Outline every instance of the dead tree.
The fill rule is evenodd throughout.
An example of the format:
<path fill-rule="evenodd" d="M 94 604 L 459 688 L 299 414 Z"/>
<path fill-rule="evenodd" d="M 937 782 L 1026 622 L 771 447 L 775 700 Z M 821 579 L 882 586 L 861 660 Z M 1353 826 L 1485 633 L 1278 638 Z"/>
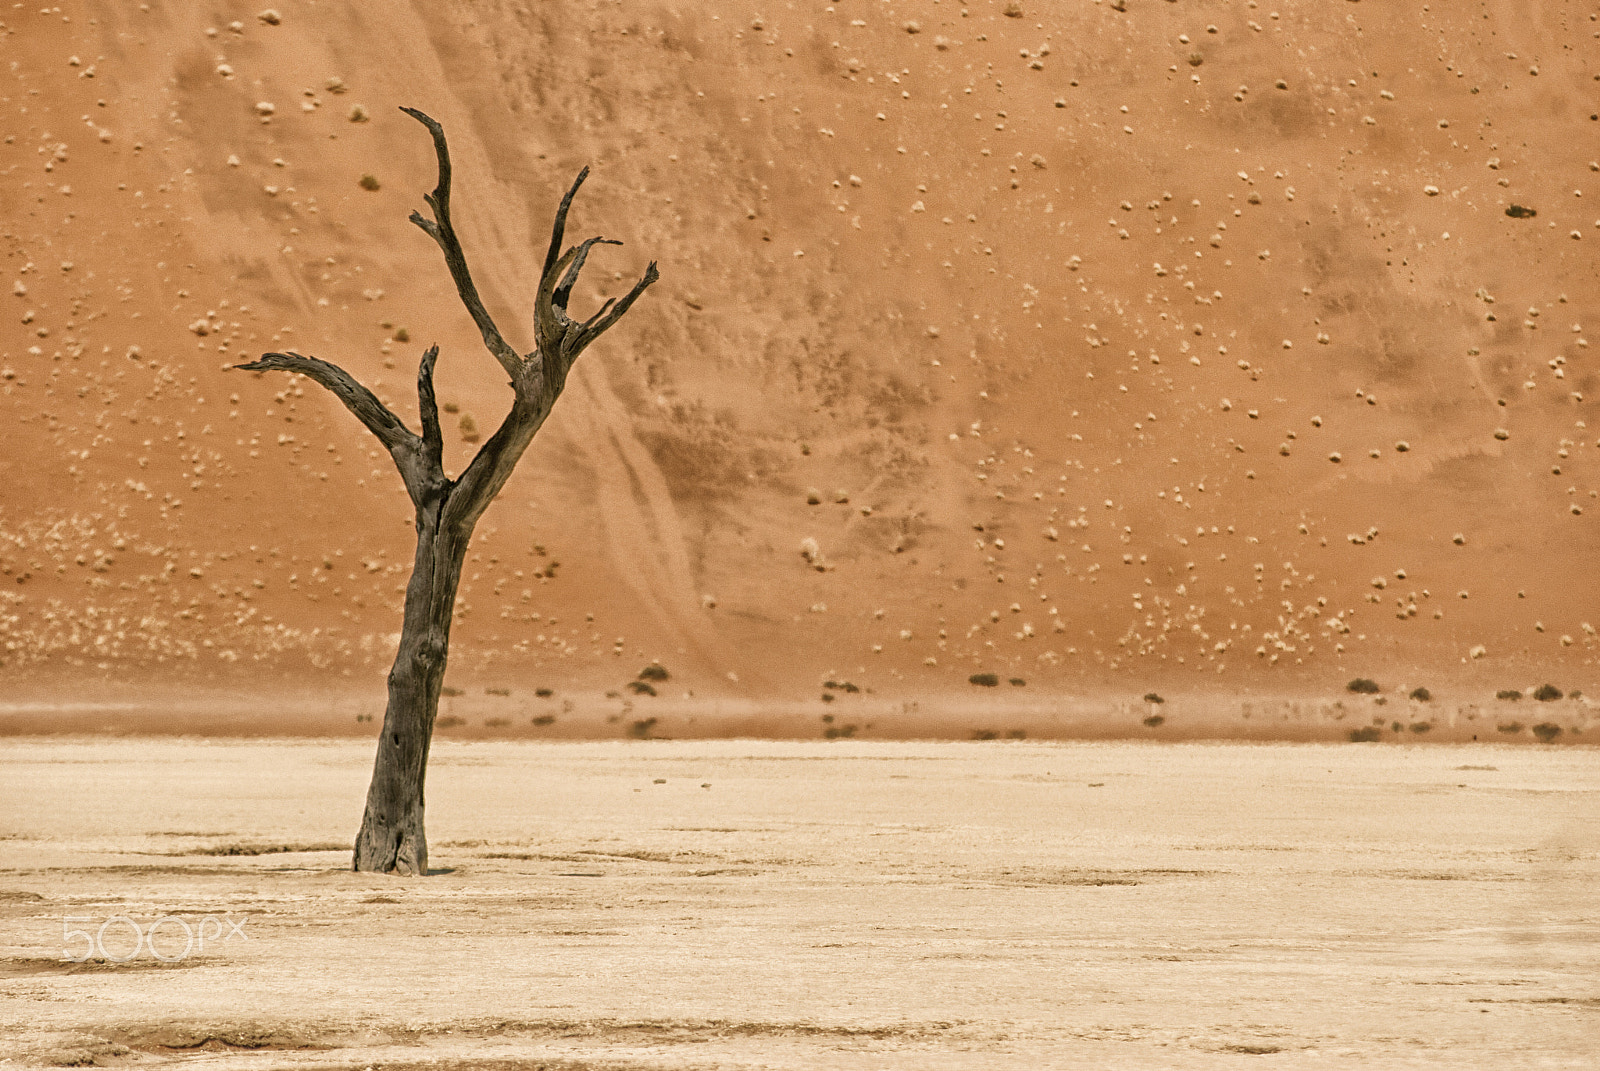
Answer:
<path fill-rule="evenodd" d="M 335 364 L 296 353 L 269 353 L 237 368 L 254 371 L 285 371 L 306 376 L 328 389 L 378 438 L 393 459 L 414 505 L 417 540 L 413 571 L 407 586 L 401 639 L 388 680 L 388 702 L 363 820 L 354 848 L 354 870 L 426 875 L 428 859 L 424 826 L 424 781 L 429 748 L 445 673 L 454 604 L 468 545 L 476 523 L 505 483 L 562 391 L 571 367 L 584 348 L 617 322 L 658 275 L 654 261 L 625 297 L 607 300 L 595 315 L 579 323 L 566 314 L 571 291 L 591 249 L 598 244 L 622 244 L 595 236 L 562 252 L 563 235 L 570 204 L 589 171 L 584 167 L 559 204 L 534 306 L 535 349 L 521 356 L 505 341 L 479 297 L 450 217 L 451 166 L 442 125 L 417 109 L 402 108 L 431 132 L 438 161 L 438 183 L 426 200 L 434 218 L 413 211 L 409 218 L 441 248 L 461 300 L 479 329 L 486 347 L 509 375 L 514 397 L 509 415 L 456 479 L 444 472 L 442 436 L 432 382 L 438 346 L 431 346 L 420 359 L 418 386 L 421 434 L 415 434 L 368 389 Z"/>

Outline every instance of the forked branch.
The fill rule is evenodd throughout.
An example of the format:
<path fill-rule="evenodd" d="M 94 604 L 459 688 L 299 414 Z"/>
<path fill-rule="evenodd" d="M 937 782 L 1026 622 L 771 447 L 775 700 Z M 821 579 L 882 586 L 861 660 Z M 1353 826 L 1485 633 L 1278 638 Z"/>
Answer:
<path fill-rule="evenodd" d="M 656 262 L 650 261 L 644 274 L 631 290 L 613 305 L 609 299 L 597 314 L 579 326 L 580 339 L 573 356 L 619 320 L 646 289 L 659 278 Z"/>
<path fill-rule="evenodd" d="M 420 508 L 426 500 L 440 493 L 448 493 L 451 485 L 442 468 L 442 443 L 432 389 L 432 372 L 438 349 L 435 345 L 424 354 L 419 371 L 419 399 L 424 432 L 419 438 L 367 388 L 338 366 L 324 360 L 295 353 L 266 352 L 259 360 L 234 366 L 239 369 L 253 371 L 284 371 L 305 375 L 331 391 L 379 440 L 390 454 L 414 503 Z"/>
<path fill-rule="evenodd" d="M 659 277 L 655 262 L 651 262 L 641 280 L 621 300 L 608 300 L 594 316 L 579 324 L 566 313 L 570 295 L 591 249 L 598 244 L 622 244 L 602 237 L 593 237 L 562 253 L 566 222 L 574 198 L 589 172 L 585 166 L 561 200 L 552 227 L 552 235 L 535 301 L 536 352 L 527 356 L 544 358 L 545 385 L 559 390 L 570 367 L 582 350 L 621 318 L 641 293 Z M 415 211 L 409 219 L 434 239 L 443 252 L 462 301 L 478 327 L 487 348 L 512 377 L 513 386 L 521 393 L 525 360 L 505 340 L 480 299 L 451 219 L 450 200 L 452 171 L 446 138 L 441 124 L 417 108 L 404 107 L 400 109 L 422 123 L 431 133 L 438 160 L 438 180 L 434 191 L 423 198 L 435 214 L 431 221 Z"/>
<path fill-rule="evenodd" d="M 560 383 L 581 351 L 618 320 L 647 288 L 659 278 L 656 262 L 650 262 L 644 275 L 622 299 L 608 299 L 594 316 L 581 323 L 572 320 L 567 311 L 571 292 L 592 247 L 598 244 L 622 245 L 619 241 L 598 237 L 590 238 L 558 255 L 572 198 L 589 171 L 585 167 L 560 203 L 552 230 L 552 240 L 535 303 L 535 325 L 539 354 L 554 362 L 555 383 Z"/>
<path fill-rule="evenodd" d="M 553 224 L 551 241 L 535 302 L 536 350 L 524 358 L 507 344 L 479 297 L 452 223 L 450 202 L 452 169 L 443 126 L 422 111 L 405 106 L 402 110 L 424 125 L 432 136 L 438 162 L 438 184 L 424 199 L 433 212 L 433 220 L 414 211 L 409 218 L 441 248 L 461 299 L 479 329 L 489 351 L 510 375 L 516 397 L 505 421 L 480 449 L 457 480 L 451 481 L 443 471 L 443 439 L 433 381 L 439 347 L 431 346 L 420 360 L 417 382 L 421 435 L 415 434 L 368 389 L 335 364 L 296 353 L 266 353 L 258 360 L 235 367 L 253 371 L 281 370 L 305 375 L 329 389 L 367 426 L 391 454 L 418 509 L 442 498 L 450 521 L 469 530 L 503 486 L 559 394 L 571 365 L 584 348 L 621 318 L 642 293 L 660 277 L 652 260 L 641 279 L 621 299 L 608 299 L 591 318 L 577 323 L 567 313 L 569 299 L 590 252 L 596 245 L 622 243 L 597 236 L 562 251 L 567 218 L 575 195 L 589 173 L 584 167 L 562 199 Z"/>
<path fill-rule="evenodd" d="M 620 241 L 612 240 L 597 236 L 586 240 L 578 247 L 575 255 L 560 282 L 553 291 L 553 304 L 564 311 L 567 307 L 571 291 L 592 247 L 597 244 L 623 245 Z M 563 258 L 563 264 L 569 258 Z"/>

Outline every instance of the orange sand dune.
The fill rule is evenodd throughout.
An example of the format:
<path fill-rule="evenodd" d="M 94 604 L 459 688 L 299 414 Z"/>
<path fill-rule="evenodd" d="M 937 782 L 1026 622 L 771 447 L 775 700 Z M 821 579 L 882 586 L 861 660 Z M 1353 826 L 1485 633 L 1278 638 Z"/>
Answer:
<path fill-rule="evenodd" d="M 398 107 L 421 107 L 445 123 L 456 163 L 456 220 L 488 304 L 514 345 L 532 347 L 528 308 L 555 201 L 582 165 L 592 166 L 570 233 L 623 239 L 591 260 L 574 312 L 623 291 L 653 257 L 663 279 L 581 363 L 555 413 L 480 530 L 458 605 L 450 679 L 466 691 L 547 687 L 596 700 L 656 660 L 671 671 L 661 699 L 819 702 L 825 681 L 849 681 L 883 702 L 963 700 L 977 672 L 1024 680 L 1030 703 L 1077 695 L 1341 694 L 1355 675 L 1473 703 L 1541 683 L 1595 690 L 1600 434 L 1592 336 L 1600 324 L 1600 22 L 1580 5 L 1256 2 L 782 4 L 418 3 L 91 3 L 6 10 L 0 158 L 5 274 L 1 296 L 0 654 L 9 701 L 136 698 L 161 685 L 192 694 L 381 693 L 411 554 L 409 501 L 365 430 L 313 384 L 228 370 L 265 350 L 292 348 L 342 363 L 413 422 L 416 357 L 436 341 L 456 469 L 504 414 L 510 395 L 456 299 L 436 247 L 405 218 L 435 181 L 429 139 Z"/>

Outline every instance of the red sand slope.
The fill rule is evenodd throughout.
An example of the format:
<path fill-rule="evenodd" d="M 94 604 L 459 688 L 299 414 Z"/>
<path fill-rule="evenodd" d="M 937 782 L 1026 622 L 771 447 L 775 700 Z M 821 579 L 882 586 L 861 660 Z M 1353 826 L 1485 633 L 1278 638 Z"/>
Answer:
<path fill-rule="evenodd" d="M 529 301 L 555 201 L 580 166 L 592 165 L 572 230 L 625 240 L 592 260 L 574 311 L 620 291 L 655 257 L 663 280 L 583 361 L 557 411 L 480 530 L 459 605 L 451 674 L 462 686 L 613 690 L 657 658 L 697 697 L 815 697 L 824 679 L 849 680 L 881 697 L 967 694 L 976 671 L 1026 679 L 1030 695 L 1143 690 L 1335 693 L 1356 674 L 1478 698 L 1545 679 L 1587 690 L 1595 682 L 1600 346 L 1600 24 L 1595 3 L 1158 2 L 798 4 L 280 2 L 269 19 L 255 5 L 97 2 L 5 11 L 0 166 L 5 272 L 0 337 L 0 580 L 4 686 L 16 696 L 131 696 L 162 680 L 185 689 L 381 689 L 410 555 L 409 507 L 396 474 L 359 425 L 314 385 L 226 370 L 268 348 L 294 348 L 343 363 L 412 420 L 416 355 L 439 342 L 441 398 L 486 435 L 510 397 L 454 296 L 438 250 L 405 217 L 435 181 L 427 135 L 396 107 L 417 105 L 445 122 L 457 165 L 457 218 L 482 290 L 513 344 L 530 347 Z"/>

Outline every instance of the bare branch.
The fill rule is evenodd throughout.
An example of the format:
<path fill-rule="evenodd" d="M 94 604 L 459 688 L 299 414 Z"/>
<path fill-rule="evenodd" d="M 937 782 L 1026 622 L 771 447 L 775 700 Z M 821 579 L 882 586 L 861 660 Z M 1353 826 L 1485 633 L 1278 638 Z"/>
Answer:
<path fill-rule="evenodd" d="M 660 278 L 656 262 L 652 261 L 648 265 L 645 273 L 629 292 L 612 308 L 609 300 L 596 315 L 581 325 L 579 337 L 573 351 L 573 358 L 585 347 L 619 320 L 648 287 Z"/>
<path fill-rule="evenodd" d="M 430 236 L 442 250 L 462 301 L 477 325 L 488 350 L 515 380 L 522 359 L 504 339 L 482 302 L 472 278 L 450 216 L 451 167 L 445 135 L 439 122 L 417 109 L 402 106 L 402 111 L 416 119 L 428 129 L 433 139 L 439 167 L 438 182 L 433 192 L 424 198 L 436 217 L 431 221 L 414 211 L 409 218 Z"/>
<path fill-rule="evenodd" d="M 279 370 L 305 375 L 331 391 L 383 444 L 389 452 L 414 450 L 420 441 L 371 391 L 338 366 L 326 361 L 292 352 L 286 353 L 272 352 L 263 354 L 258 361 L 233 366 L 240 370 L 259 371 Z"/>
<path fill-rule="evenodd" d="M 609 299 L 596 314 L 581 324 L 572 320 L 567 311 L 570 295 L 590 251 L 597 244 L 623 244 L 603 237 L 590 238 L 562 253 L 560 247 L 572 199 L 589 171 L 585 168 L 561 202 L 553 228 L 551 245 L 535 300 L 535 328 L 538 353 L 552 363 L 549 371 L 556 383 L 560 383 L 581 351 L 618 320 L 646 289 L 659 278 L 656 262 L 651 262 L 641 280 L 621 300 Z"/>
<path fill-rule="evenodd" d="M 439 349 L 436 343 L 425 352 L 419 364 L 418 377 L 419 410 L 422 429 L 421 443 L 428 462 L 442 472 L 442 437 L 433 382 L 433 373 Z"/>
<path fill-rule="evenodd" d="M 588 320 L 579 326 L 580 331 L 587 329 L 597 322 L 609 310 L 616 304 L 617 299 L 613 298 L 608 298 L 603 304 L 601 308 Z"/>
<path fill-rule="evenodd" d="M 527 447 L 549 413 L 551 400 L 525 401 L 520 394 L 502 424 L 484 444 L 455 482 L 447 503 L 444 523 L 464 527 L 469 531 L 506 483 Z"/>
<path fill-rule="evenodd" d="M 541 357 L 551 362 L 551 368 L 563 367 L 561 356 L 568 330 L 573 325 L 563 307 L 556 304 L 555 291 L 560 279 L 577 256 L 578 247 L 566 251 L 545 273 L 536 292 L 534 311 L 536 342 Z"/>
<path fill-rule="evenodd" d="M 553 304 L 564 312 L 567 307 L 571 291 L 586 260 L 590 249 L 597 244 L 623 245 L 620 241 L 610 240 L 599 236 L 585 240 L 578 248 L 576 254 L 561 281 L 553 291 Z"/>
<path fill-rule="evenodd" d="M 586 165 L 580 172 L 560 203 L 552 228 L 552 237 L 542 273 L 542 278 L 549 277 L 560 256 L 567 216 L 572 202 L 579 188 L 590 173 Z"/>

